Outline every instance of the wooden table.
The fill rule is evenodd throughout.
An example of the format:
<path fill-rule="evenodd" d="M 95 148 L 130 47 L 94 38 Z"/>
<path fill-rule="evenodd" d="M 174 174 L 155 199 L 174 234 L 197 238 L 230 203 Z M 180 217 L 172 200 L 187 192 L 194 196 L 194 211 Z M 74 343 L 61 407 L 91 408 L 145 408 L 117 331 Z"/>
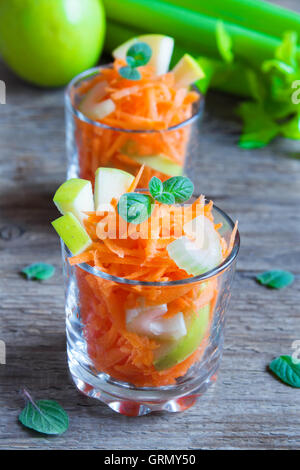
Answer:
<path fill-rule="evenodd" d="M 208 195 L 235 219 L 239 219 L 242 244 L 228 318 L 225 351 L 217 383 L 202 397 L 196 406 L 182 414 L 164 414 L 133 418 L 117 415 L 100 403 L 79 394 L 69 379 L 65 352 L 64 299 L 59 242 L 49 222 L 58 216 L 52 201 L 53 192 L 65 178 L 65 166 L 63 90 L 43 91 L 22 83 L 1 64 L 0 77 L 7 85 L 7 105 L 0 105 L 0 152 L 1 164 L 0 187 L 0 339 L 5 341 L 7 349 L 7 365 L 0 365 L 0 448 L 31 449 L 245 449 L 300 449 L 300 392 L 281 383 L 267 372 L 267 365 L 276 355 L 292 353 L 291 343 L 300 338 L 299 320 L 300 234 L 299 212 L 300 196 L 300 144 L 279 141 L 262 150 L 241 151 L 236 144 L 241 127 L 233 112 L 236 101 L 231 97 L 215 93 L 208 96 L 201 143 L 201 154 L 192 169 L 198 190 Z M 56 399 L 70 415 L 70 430 L 60 437 L 44 437 L 21 427 L 16 419 L 24 403 L 18 391 L 25 386 L 38 398 Z M 281 291 L 272 291 L 255 284 L 254 277 L 259 272 L 275 268 L 292 270 L 297 279 L 293 286 Z M 52 262 L 56 268 L 56 276 L 43 283 L 26 281 L 18 274 L 23 266 L 36 261 Z M 281 3 L 299 10 L 298 0 L 286 2 Z"/>

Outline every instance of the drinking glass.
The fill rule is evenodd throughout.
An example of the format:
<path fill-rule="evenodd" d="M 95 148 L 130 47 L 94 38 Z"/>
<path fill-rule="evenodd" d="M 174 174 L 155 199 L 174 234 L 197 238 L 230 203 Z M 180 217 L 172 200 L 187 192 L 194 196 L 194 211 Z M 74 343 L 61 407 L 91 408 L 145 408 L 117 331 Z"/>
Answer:
<path fill-rule="evenodd" d="M 72 255 L 62 242 L 62 250 L 66 296 L 66 322 L 68 362 L 71 375 L 78 389 L 86 395 L 101 400 L 116 412 L 131 416 L 139 416 L 155 411 L 164 411 L 175 412 L 182 411 L 192 406 L 211 384 L 215 382 L 223 350 L 225 315 L 228 304 L 239 246 L 239 233 L 236 232 L 232 250 L 225 260 L 214 269 L 201 275 L 169 282 L 144 282 L 115 276 L 84 263 L 74 266 L 69 265 L 68 258 Z M 157 351 L 149 338 L 132 333 L 126 326 L 126 317 L 129 309 L 133 313 L 139 304 L 155 310 L 167 305 L 168 309 L 181 302 L 185 309 L 185 314 L 190 326 L 185 337 L 179 340 L 175 347 L 162 343 Z M 222 224 L 220 235 L 229 243 L 234 227 L 232 220 L 221 210 L 215 206 L 212 211 L 215 224 Z"/>
<path fill-rule="evenodd" d="M 97 168 L 102 166 L 113 167 L 136 175 L 142 163 L 147 163 L 138 187 L 147 187 L 152 176 L 157 176 L 164 180 L 169 177 L 183 174 L 186 166 L 199 157 L 200 121 L 203 114 L 204 104 L 204 99 L 195 86 L 194 91 L 199 94 L 199 99 L 193 105 L 192 116 L 183 122 L 164 130 L 156 130 L 151 128 L 144 130 L 123 129 L 106 125 L 88 118 L 78 108 L 84 95 L 83 92 L 91 79 L 100 73 L 102 68 L 110 67 L 110 65 L 93 68 L 82 73 L 73 79 L 66 90 L 65 98 L 66 120 L 66 143 L 68 162 L 67 178 L 80 177 L 94 182 L 94 175 Z"/>

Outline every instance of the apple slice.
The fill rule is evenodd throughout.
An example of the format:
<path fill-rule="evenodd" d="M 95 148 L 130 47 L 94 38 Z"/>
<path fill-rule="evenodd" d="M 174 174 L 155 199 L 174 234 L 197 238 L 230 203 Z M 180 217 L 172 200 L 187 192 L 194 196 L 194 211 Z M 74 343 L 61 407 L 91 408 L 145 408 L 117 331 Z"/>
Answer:
<path fill-rule="evenodd" d="M 176 163 L 169 158 L 164 155 L 142 156 L 136 156 L 128 155 L 128 156 L 142 165 L 144 164 L 148 166 L 154 170 L 162 173 L 168 176 L 181 176 L 183 172 L 182 166 Z"/>
<path fill-rule="evenodd" d="M 202 69 L 196 60 L 189 54 L 185 54 L 175 66 L 172 71 L 174 73 L 176 86 L 180 88 L 188 87 L 201 78 L 206 77 Z"/>
<path fill-rule="evenodd" d="M 117 200 L 127 191 L 134 180 L 134 176 L 124 171 L 112 168 L 106 168 L 102 167 L 98 168 L 95 174 L 95 186 L 94 195 L 95 205 L 96 211 L 113 211 L 114 209 L 111 204 L 113 198 Z"/>
<path fill-rule="evenodd" d="M 52 224 L 54 228 L 58 234 L 65 244 L 69 249 L 73 255 L 77 255 L 81 253 L 87 249 L 92 243 L 92 241 L 84 228 L 75 216 L 70 211 L 64 215 L 53 221 Z"/>
<path fill-rule="evenodd" d="M 200 309 L 197 313 L 192 315 L 188 326 L 187 327 L 187 334 L 178 341 L 167 344 L 162 344 L 160 348 L 155 353 L 154 367 L 158 370 L 163 370 L 168 369 L 182 362 L 194 352 L 196 351 L 204 337 L 209 325 L 210 313 L 210 306 L 206 305 Z"/>
<path fill-rule="evenodd" d="M 84 114 L 90 119 L 93 120 L 102 120 L 102 119 L 115 111 L 116 107 L 115 103 L 110 99 L 108 99 L 98 103 L 96 103 L 89 106 L 86 110 Z"/>
<path fill-rule="evenodd" d="M 54 196 L 53 200 L 59 211 L 63 214 L 70 212 L 82 223 L 86 216 L 83 211 L 94 211 L 94 204 L 92 186 L 90 181 L 82 179 L 73 178 L 68 180 L 59 187 L 56 192 Z"/>
<path fill-rule="evenodd" d="M 168 253 L 180 269 L 184 269 L 189 274 L 195 276 L 202 274 L 211 270 L 217 266 L 222 262 L 222 249 L 219 236 L 214 226 L 213 222 L 203 215 L 200 215 L 192 221 L 184 225 L 184 230 L 187 235 L 194 237 L 194 241 L 185 236 L 179 238 L 167 246 Z"/>
<path fill-rule="evenodd" d="M 137 42 L 145 42 L 151 47 L 152 51 L 152 55 L 150 60 L 148 64 L 154 67 L 156 75 L 160 75 L 164 74 L 168 72 L 171 59 L 174 47 L 174 39 L 168 36 L 156 34 L 148 34 L 146 35 L 142 35 L 131 39 L 127 41 L 114 50 L 112 54 L 115 59 L 126 59 L 127 52 L 130 47 Z"/>

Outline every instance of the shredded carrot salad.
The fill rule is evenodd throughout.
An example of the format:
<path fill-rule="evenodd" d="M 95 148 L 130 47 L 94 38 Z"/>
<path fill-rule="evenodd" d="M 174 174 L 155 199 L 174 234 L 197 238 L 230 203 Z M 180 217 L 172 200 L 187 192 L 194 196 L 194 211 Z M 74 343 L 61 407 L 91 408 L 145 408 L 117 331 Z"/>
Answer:
<path fill-rule="evenodd" d="M 164 317 L 169 319 L 181 311 L 187 320 L 196 315 L 203 306 L 209 306 L 211 323 L 218 294 L 218 278 L 214 277 L 206 281 L 189 285 L 155 287 L 117 283 L 95 276 L 76 266 L 82 319 L 89 355 L 96 369 L 106 373 L 116 379 L 128 382 L 138 386 L 157 386 L 174 384 L 177 378 L 183 376 L 187 371 L 203 354 L 209 338 L 209 325 L 204 338 L 196 351 L 180 363 L 166 370 L 155 370 L 154 361 L 161 342 L 157 340 L 130 332 L 126 329 L 126 310 L 138 308 L 142 300 L 145 306 L 168 305 Z M 150 219 L 151 224 L 141 223 L 138 228 L 141 234 L 145 230 L 146 238 L 122 238 L 124 223 L 129 234 L 132 229 L 131 224 L 125 222 L 120 224 L 117 212 L 89 212 L 84 225 L 93 242 L 88 250 L 79 255 L 68 258 L 71 265 L 86 263 L 108 274 L 133 280 L 154 282 L 173 281 L 191 277 L 184 270 L 180 270 L 169 256 L 166 248 L 178 232 L 178 224 L 182 223 L 182 207 L 165 205 L 157 203 Z M 206 205 L 202 196 L 192 204 L 184 207 L 184 223 L 195 218 L 199 205 L 207 218 L 213 221 L 212 202 Z M 227 257 L 233 245 L 237 228 L 236 226 L 228 243 L 220 236 L 223 258 Z M 107 228 L 111 221 L 115 221 L 116 239 L 105 238 L 103 229 Z M 163 232 L 163 220 L 170 216 L 171 224 L 168 239 Z M 141 176 L 140 172 L 133 185 L 137 184 Z M 221 224 L 215 226 L 217 231 Z"/>
<path fill-rule="evenodd" d="M 192 117 L 193 111 L 193 104 L 199 100 L 199 94 L 186 88 L 176 88 L 174 74 L 170 72 L 160 76 L 155 75 L 153 68 L 148 65 L 139 68 L 142 77 L 138 82 L 122 78 L 118 71 L 120 67 L 125 66 L 125 61 L 117 59 L 111 68 L 103 68 L 99 74 L 81 84 L 77 91 L 83 104 L 85 99 L 93 104 L 97 104 L 106 100 L 112 100 L 115 106 L 115 110 L 98 121 L 113 128 L 143 131 L 158 131 L 150 134 L 145 132 L 130 133 L 104 128 L 98 128 L 77 118 L 75 136 L 79 155 L 80 177 L 92 180 L 97 167 L 108 166 L 132 172 L 139 168 L 141 164 L 133 157 L 161 156 L 183 168 L 190 131 L 190 125 L 185 125 L 175 130 L 166 130 L 181 123 Z M 140 182 L 140 187 L 145 187 L 152 176 L 159 176 L 162 180 L 170 176 L 147 166 Z"/>

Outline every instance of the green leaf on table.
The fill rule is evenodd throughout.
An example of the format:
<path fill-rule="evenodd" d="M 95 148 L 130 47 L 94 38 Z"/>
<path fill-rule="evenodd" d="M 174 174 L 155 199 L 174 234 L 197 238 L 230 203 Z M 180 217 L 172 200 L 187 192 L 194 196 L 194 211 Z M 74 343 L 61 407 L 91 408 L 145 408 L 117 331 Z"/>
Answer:
<path fill-rule="evenodd" d="M 291 66 L 282 61 L 280 61 L 276 59 L 269 59 L 271 60 L 264 61 L 262 65 L 262 71 L 265 73 L 269 73 L 273 71 L 274 70 L 284 75 L 291 75 L 295 74 L 295 68 Z"/>
<path fill-rule="evenodd" d="M 122 195 L 119 201 L 118 206 L 118 212 L 120 215 L 126 222 L 134 224 L 140 224 L 146 220 L 150 217 L 154 207 L 154 201 L 152 197 L 148 195 L 144 194 L 136 193 L 127 193 Z"/>
<path fill-rule="evenodd" d="M 263 103 L 265 99 L 267 94 L 266 90 L 265 83 L 262 76 L 252 69 L 251 68 L 247 68 L 246 73 L 246 75 L 250 91 L 253 98 L 257 101 L 261 103 Z"/>
<path fill-rule="evenodd" d="M 63 433 L 69 428 L 69 420 L 68 416 L 64 410 L 56 401 L 48 400 L 39 400 L 35 402 L 30 395 L 28 391 L 24 390 L 23 393 L 27 400 L 27 404 L 19 416 L 19 419 L 22 424 L 27 427 L 41 433 L 51 435 L 58 435 Z"/>
<path fill-rule="evenodd" d="M 173 194 L 166 192 L 162 192 L 161 194 L 156 197 L 156 200 L 161 203 L 164 204 L 168 204 L 170 205 L 175 203 L 175 198 Z"/>
<path fill-rule="evenodd" d="M 278 377 L 284 382 L 289 385 L 296 388 L 300 388 L 300 363 L 294 363 L 292 357 L 287 355 L 283 355 L 278 357 L 272 361 L 269 365 L 270 370 Z"/>
<path fill-rule="evenodd" d="M 54 266 L 51 265 L 46 263 L 34 263 L 23 268 L 21 272 L 28 278 L 26 279 L 46 280 L 50 278 L 54 275 L 55 270 Z"/>
<path fill-rule="evenodd" d="M 149 190 L 152 196 L 155 198 L 163 193 L 163 184 L 160 179 L 155 176 L 153 176 L 150 181 L 149 184 Z"/>
<path fill-rule="evenodd" d="M 260 274 L 256 276 L 256 280 L 261 284 L 271 288 L 278 289 L 280 289 L 286 287 L 291 284 L 294 280 L 294 275 L 291 273 L 287 271 L 279 270 L 271 270 Z"/>
<path fill-rule="evenodd" d="M 294 31 L 288 31 L 284 33 L 282 42 L 281 43 L 276 50 L 275 54 L 275 58 L 286 63 L 287 64 L 295 68 L 297 64 L 297 50 L 298 34 Z"/>
<path fill-rule="evenodd" d="M 163 191 L 166 193 L 171 193 L 174 197 L 176 203 L 181 203 L 190 199 L 192 195 L 194 190 L 194 186 L 192 182 L 188 177 L 180 176 L 176 176 L 170 178 L 163 183 Z"/>
<path fill-rule="evenodd" d="M 217 20 L 216 33 L 216 38 L 218 49 L 220 53 L 221 56 L 226 63 L 232 63 L 233 59 L 234 59 L 234 55 L 232 51 L 232 40 L 230 36 L 225 29 L 225 27 L 223 21 L 219 20 L 218 22 Z"/>
<path fill-rule="evenodd" d="M 250 102 L 244 102 L 238 107 L 237 112 L 243 120 L 243 132 L 240 138 L 239 145 L 242 148 L 246 149 L 261 148 L 267 145 L 280 131 L 280 127 L 264 110 L 260 103 Z"/>

